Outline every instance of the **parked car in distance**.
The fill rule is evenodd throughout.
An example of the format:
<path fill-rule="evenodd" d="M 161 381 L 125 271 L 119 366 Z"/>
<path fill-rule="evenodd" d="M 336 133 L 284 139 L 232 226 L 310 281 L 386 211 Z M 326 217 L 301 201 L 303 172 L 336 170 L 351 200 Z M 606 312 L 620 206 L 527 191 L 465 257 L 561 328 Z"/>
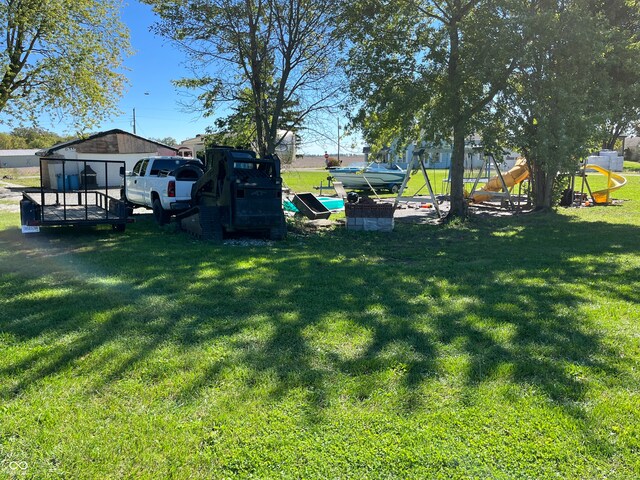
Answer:
<path fill-rule="evenodd" d="M 190 207 L 192 185 L 203 175 L 203 167 L 200 162 L 191 158 L 164 156 L 157 156 L 144 158 L 138 161 L 131 172 L 121 172 L 123 176 L 123 187 L 121 191 L 121 196 L 127 203 L 130 212 L 136 207 L 140 206 L 152 209 L 156 222 L 160 225 L 167 223 L 171 216 Z"/>

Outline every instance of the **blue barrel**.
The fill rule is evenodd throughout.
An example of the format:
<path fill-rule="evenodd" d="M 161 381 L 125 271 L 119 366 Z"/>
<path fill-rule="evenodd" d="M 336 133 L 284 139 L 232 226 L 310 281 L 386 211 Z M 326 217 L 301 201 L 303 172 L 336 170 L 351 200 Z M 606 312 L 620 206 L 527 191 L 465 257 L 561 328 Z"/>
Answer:
<path fill-rule="evenodd" d="M 72 175 L 67 175 L 67 181 L 68 189 L 73 190 L 79 190 L 79 177 L 76 173 Z"/>
<path fill-rule="evenodd" d="M 63 191 L 64 189 L 63 179 L 63 175 L 61 174 L 56 174 L 57 182 L 57 190 L 59 191 Z"/>

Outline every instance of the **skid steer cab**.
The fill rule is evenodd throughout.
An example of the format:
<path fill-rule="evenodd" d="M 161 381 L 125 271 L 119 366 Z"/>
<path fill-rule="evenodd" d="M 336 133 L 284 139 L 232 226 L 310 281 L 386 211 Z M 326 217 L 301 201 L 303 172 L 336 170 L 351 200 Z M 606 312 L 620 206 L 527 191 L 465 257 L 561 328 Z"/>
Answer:
<path fill-rule="evenodd" d="M 260 159 L 253 151 L 233 148 L 216 146 L 208 148 L 205 153 L 205 171 L 201 178 L 193 184 L 191 192 L 191 209 L 179 215 L 181 228 L 205 240 L 220 241 L 224 238 L 225 233 L 243 231 L 261 233 L 273 240 L 283 239 L 286 235 L 286 224 L 282 207 L 282 182 L 279 157 L 273 154 Z"/>

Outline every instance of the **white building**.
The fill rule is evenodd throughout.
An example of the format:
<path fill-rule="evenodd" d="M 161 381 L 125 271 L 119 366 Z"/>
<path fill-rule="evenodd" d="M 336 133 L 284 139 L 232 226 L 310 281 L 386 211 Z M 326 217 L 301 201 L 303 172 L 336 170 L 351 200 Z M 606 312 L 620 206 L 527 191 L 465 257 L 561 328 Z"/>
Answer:
<path fill-rule="evenodd" d="M 75 162 L 65 162 L 64 169 L 64 175 L 80 175 L 86 163 L 97 175 L 96 179 L 98 186 L 105 186 L 108 176 L 108 186 L 118 186 L 120 182 L 119 167 L 123 164 L 119 163 L 110 164 L 105 168 L 105 164 L 91 163 L 92 160 L 124 162 L 125 169 L 130 171 L 139 159 L 149 156 L 177 156 L 177 149 L 118 129 L 114 129 L 92 135 L 86 138 L 65 142 L 37 152 L 38 156 L 42 159 L 42 181 L 45 188 L 56 187 L 58 177 L 63 174 L 62 162 L 56 161 L 61 159 L 70 160 L 79 160 Z"/>
<path fill-rule="evenodd" d="M 288 164 L 292 163 L 296 155 L 296 135 L 292 132 L 286 132 L 282 130 L 278 130 L 278 133 L 281 137 L 281 141 L 276 147 L 275 152 L 284 164 Z M 195 138 L 184 140 L 178 147 L 178 155 L 185 157 L 191 157 L 196 158 L 198 153 L 205 150 L 205 135 L 198 134 Z M 257 152 L 257 147 L 254 143 L 253 147 Z"/>
<path fill-rule="evenodd" d="M 0 150 L 0 168 L 13 168 L 32 167 L 36 167 L 39 165 L 37 153 L 40 149 L 17 149 L 15 150 Z"/>

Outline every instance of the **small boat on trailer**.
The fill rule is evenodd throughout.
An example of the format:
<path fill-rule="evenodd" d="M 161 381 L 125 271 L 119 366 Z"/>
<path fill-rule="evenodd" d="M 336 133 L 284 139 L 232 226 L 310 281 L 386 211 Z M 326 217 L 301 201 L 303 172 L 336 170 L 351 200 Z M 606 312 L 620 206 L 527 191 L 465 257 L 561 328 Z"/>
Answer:
<path fill-rule="evenodd" d="M 333 167 L 329 168 L 330 175 L 337 181 L 341 181 L 345 188 L 360 189 L 385 189 L 397 194 L 406 174 L 406 170 L 394 163 L 383 163 L 372 162 L 368 163 L 357 163 L 344 167 Z"/>

